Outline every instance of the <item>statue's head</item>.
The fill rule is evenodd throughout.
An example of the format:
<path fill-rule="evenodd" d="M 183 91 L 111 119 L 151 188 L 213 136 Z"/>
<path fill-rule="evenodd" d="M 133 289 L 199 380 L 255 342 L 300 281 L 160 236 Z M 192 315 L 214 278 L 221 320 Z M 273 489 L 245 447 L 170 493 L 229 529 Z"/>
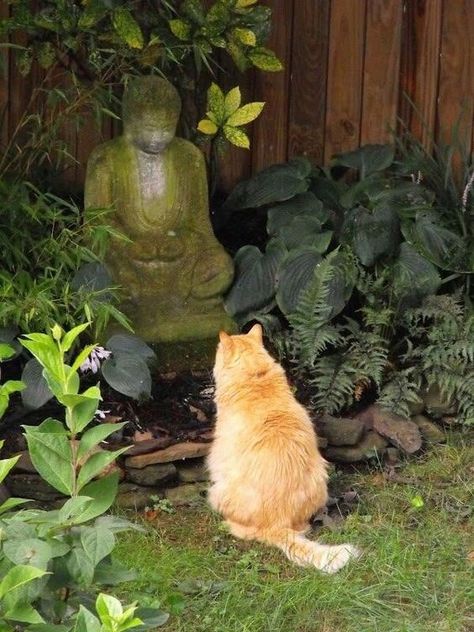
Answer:
<path fill-rule="evenodd" d="M 125 91 L 122 103 L 122 112 L 124 132 L 128 139 L 139 148 L 148 153 L 158 153 L 171 142 L 175 134 L 181 108 L 181 100 L 176 89 L 169 81 L 157 76 L 145 76 L 131 80 Z"/>

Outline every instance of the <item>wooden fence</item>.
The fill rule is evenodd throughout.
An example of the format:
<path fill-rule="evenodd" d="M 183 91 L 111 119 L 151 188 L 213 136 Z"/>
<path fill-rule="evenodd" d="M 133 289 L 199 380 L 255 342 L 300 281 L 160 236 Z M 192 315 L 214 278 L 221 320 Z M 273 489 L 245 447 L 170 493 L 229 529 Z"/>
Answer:
<path fill-rule="evenodd" d="M 319 163 L 327 162 L 334 153 L 355 148 L 361 144 L 387 141 L 400 118 L 428 145 L 431 138 L 445 139 L 462 113 L 460 132 L 469 149 L 473 145 L 474 91 L 474 0 L 264 0 L 273 10 L 273 28 L 269 44 L 286 65 L 281 73 L 251 73 L 226 80 L 229 85 L 240 83 L 246 100 L 264 100 L 266 104 L 263 114 L 251 127 L 251 151 L 231 149 L 223 166 L 222 183 L 227 190 L 238 180 L 268 165 L 295 155 L 308 155 Z M 71 134 L 71 149 L 80 162 L 74 176 L 78 184 L 82 181 L 86 157 L 97 140 L 95 132 L 86 130 Z M 9 98 L 9 111 L 12 119 L 28 88 L 10 63 L 10 73 L 0 95 L 0 100 Z M 406 95 L 415 105 L 419 113 L 415 115 Z"/>

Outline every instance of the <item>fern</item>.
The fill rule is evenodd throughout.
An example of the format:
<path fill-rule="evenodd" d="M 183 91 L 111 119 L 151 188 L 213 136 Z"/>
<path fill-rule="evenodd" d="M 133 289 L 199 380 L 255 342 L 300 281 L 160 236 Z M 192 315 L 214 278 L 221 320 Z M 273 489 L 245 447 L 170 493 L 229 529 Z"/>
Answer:
<path fill-rule="evenodd" d="M 334 413 L 345 407 L 349 406 L 353 399 L 355 370 L 345 359 L 343 353 L 335 353 L 330 355 L 319 358 L 316 363 L 310 379 L 310 384 L 315 387 L 315 394 L 312 399 L 312 403 L 317 410 Z"/>
<path fill-rule="evenodd" d="M 419 376 L 415 375 L 415 367 L 410 368 L 393 372 L 380 391 L 378 402 L 382 407 L 404 417 L 409 417 L 411 414 L 409 405 L 420 403 L 420 399 L 419 395 L 421 383 Z"/>

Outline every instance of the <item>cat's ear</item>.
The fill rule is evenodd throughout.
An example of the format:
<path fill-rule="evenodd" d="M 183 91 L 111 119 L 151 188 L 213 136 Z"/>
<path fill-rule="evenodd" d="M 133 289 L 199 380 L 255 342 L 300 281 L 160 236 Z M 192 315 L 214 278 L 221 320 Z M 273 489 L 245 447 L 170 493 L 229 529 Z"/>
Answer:
<path fill-rule="evenodd" d="M 219 334 L 219 338 L 220 342 L 225 349 L 231 349 L 233 345 L 232 339 L 230 335 L 229 335 L 224 331 L 220 331 Z"/>
<path fill-rule="evenodd" d="M 258 342 L 263 344 L 263 331 L 262 326 L 258 323 L 256 323 L 250 330 L 247 335 L 251 337 L 257 341 Z"/>

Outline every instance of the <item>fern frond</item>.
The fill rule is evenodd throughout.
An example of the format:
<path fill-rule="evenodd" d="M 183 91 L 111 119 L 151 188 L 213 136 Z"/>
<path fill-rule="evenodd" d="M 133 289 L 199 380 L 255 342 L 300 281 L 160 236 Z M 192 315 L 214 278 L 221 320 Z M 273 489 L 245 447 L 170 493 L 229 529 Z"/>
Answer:
<path fill-rule="evenodd" d="M 317 410 L 332 413 L 337 412 L 343 408 L 349 406 L 352 402 L 354 390 L 354 382 L 355 370 L 345 360 L 342 354 L 336 353 L 331 355 L 320 357 L 316 362 L 310 383 L 315 386 L 316 392 L 312 402 Z"/>
<path fill-rule="evenodd" d="M 415 404 L 420 402 L 419 394 L 421 383 L 420 377 L 415 375 L 414 367 L 399 371 L 394 372 L 389 380 L 385 383 L 380 392 L 378 399 L 378 404 L 394 413 L 404 417 L 410 417 L 411 414 L 409 406 L 411 403 Z"/>

